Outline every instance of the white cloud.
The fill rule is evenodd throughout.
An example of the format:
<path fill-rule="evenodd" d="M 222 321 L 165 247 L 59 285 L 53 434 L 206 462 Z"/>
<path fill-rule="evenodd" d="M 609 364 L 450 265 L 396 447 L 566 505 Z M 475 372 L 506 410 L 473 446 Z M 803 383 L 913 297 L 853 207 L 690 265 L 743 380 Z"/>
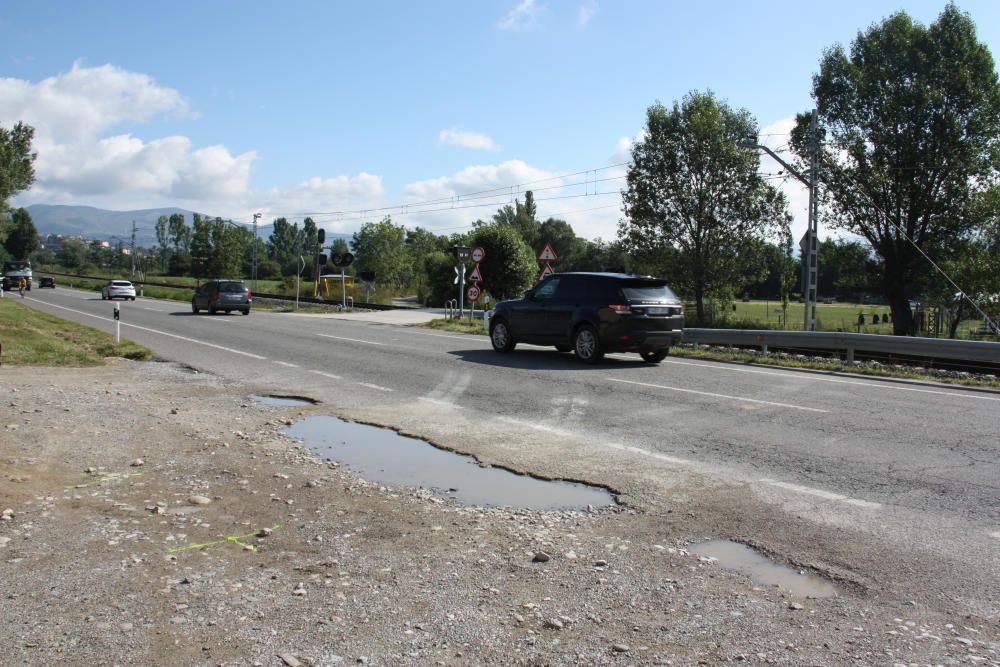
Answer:
<path fill-rule="evenodd" d="M 579 7 L 577 15 L 577 25 L 582 28 L 586 26 L 597 12 L 598 7 L 597 0 L 589 0 Z"/>
<path fill-rule="evenodd" d="M 525 31 L 531 30 L 535 25 L 537 18 L 537 7 L 534 0 L 521 0 L 521 2 L 512 9 L 498 21 L 497 27 L 504 30 Z"/>
<path fill-rule="evenodd" d="M 499 148 L 489 135 L 482 133 L 462 131 L 455 127 L 441 130 L 438 139 L 438 145 L 453 145 L 474 150 L 498 150 Z"/>
<path fill-rule="evenodd" d="M 296 218 L 311 214 L 318 226 L 331 232 L 351 232 L 357 230 L 362 222 L 381 218 L 384 214 L 374 211 L 362 221 L 357 214 L 344 215 L 337 212 L 380 208 L 385 202 L 385 193 L 381 177 L 363 172 L 353 176 L 339 176 L 331 178 L 313 177 L 295 186 L 272 188 L 258 194 L 253 200 L 259 204 L 253 211 L 248 209 L 240 215 L 249 220 L 254 212 L 261 212 L 265 221 L 281 216 Z"/>

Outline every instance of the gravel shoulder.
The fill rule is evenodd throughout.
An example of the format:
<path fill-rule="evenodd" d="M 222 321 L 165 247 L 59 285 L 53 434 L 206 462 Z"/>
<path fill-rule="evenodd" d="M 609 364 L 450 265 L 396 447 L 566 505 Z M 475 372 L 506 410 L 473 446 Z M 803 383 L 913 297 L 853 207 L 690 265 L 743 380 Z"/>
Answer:
<path fill-rule="evenodd" d="M 795 665 L 1000 664 L 1000 618 L 967 610 L 932 587 L 910 595 L 828 563 L 799 563 L 834 581 L 841 595 L 824 599 L 798 598 L 753 582 L 687 550 L 693 540 L 715 535 L 720 508 L 735 501 L 719 489 L 679 488 L 677 509 L 651 511 L 640 503 L 597 512 L 537 512 L 458 506 L 419 489 L 386 488 L 317 459 L 282 430 L 303 416 L 332 414 L 329 407 L 273 408 L 249 400 L 251 388 L 176 365 L 116 360 L 103 367 L 86 369 L 0 367 L 6 394 L 0 406 L 0 560 L 0 624 L 5 634 L 1 663 L 10 665 L 477 664 L 750 664 Z"/>

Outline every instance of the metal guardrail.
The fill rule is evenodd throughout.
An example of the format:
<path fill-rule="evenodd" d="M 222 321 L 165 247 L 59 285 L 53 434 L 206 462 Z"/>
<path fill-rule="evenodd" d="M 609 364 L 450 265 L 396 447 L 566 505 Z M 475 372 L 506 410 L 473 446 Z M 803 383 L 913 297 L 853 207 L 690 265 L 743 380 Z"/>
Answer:
<path fill-rule="evenodd" d="M 684 332 L 684 342 L 708 345 L 730 345 L 744 347 L 758 347 L 766 352 L 769 346 L 777 348 L 797 348 L 843 352 L 848 362 L 853 362 L 855 353 L 892 355 L 1000 364 L 1000 343 L 991 342 L 836 332 L 812 332 L 765 330 L 746 330 L 687 328 Z"/>

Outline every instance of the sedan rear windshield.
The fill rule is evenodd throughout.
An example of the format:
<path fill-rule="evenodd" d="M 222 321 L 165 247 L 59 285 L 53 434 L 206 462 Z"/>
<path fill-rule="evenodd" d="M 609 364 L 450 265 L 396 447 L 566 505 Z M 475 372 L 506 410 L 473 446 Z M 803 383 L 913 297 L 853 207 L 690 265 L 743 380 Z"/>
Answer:
<path fill-rule="evenodd" d="M 641 302 L 652 301 L 667 301 L 674 302 L 678 300 L 676 296 L 664 281 L 629 281 L 621 286 L 622 294 L 630 301 L 637 301 Z"/>
<path fill-rule="evenodd" d="M 239 282 L 223 282 L 219 284 L 218 291 L 230 293 L 235 292 L 244 292 L 248 290 L 243 283 Z"/>
<path fill-rule="evenodd" d="M 117 287 L 131 287 L 132 285 L 130 282 L 126 281 L 112 281 L 112 286 Z"/>

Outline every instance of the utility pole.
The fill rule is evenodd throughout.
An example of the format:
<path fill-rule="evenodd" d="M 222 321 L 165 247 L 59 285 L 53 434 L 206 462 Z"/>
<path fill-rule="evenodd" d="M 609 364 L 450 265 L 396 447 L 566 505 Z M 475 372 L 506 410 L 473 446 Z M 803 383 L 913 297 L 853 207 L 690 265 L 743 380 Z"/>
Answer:
<path fill-rule="evenodd" d="M 810 134 L 810 157 L 808 231 L 804 239 L 805 247 L 802 254 L 803 268 L 804 326 L 804 331 L 815 331 L 818 277 L 818 180 L 819 159 L 818 114 L 816 108 L 811 113 Z"/>
<path fill-rule="evenodd" d="M 251 279 L 253 292 L 256 293 L 258 291 L 257 286 L 258 264 L 258 222 L 261 217 L 261 213 L 253 213 L 253 240 L 252 263 Z"/>
<path fill-rule="evenodd" d="M 132 225 L 130 249 L 131 271 L 130 279 L 134 281 L 135 277 L 136 261 L 135 263 L 136 243 L 136 224 L 133 219 Z"/>
<path fill-rule="evenodd" d="M 818 112 L 814 109 L 811 116 L 810 133 L 810 170 L 807 177 L 799 172 L 768 147 L 757 143 L 755 137 L 740 145 L 763 150 L 809 189 L 809 202 L 807 232 L 799 242 L 802 264 L 802 292 L 804 304 L 804 331 L 815 330 L 818 275 L 818 220 L 819 148 Z"/>

